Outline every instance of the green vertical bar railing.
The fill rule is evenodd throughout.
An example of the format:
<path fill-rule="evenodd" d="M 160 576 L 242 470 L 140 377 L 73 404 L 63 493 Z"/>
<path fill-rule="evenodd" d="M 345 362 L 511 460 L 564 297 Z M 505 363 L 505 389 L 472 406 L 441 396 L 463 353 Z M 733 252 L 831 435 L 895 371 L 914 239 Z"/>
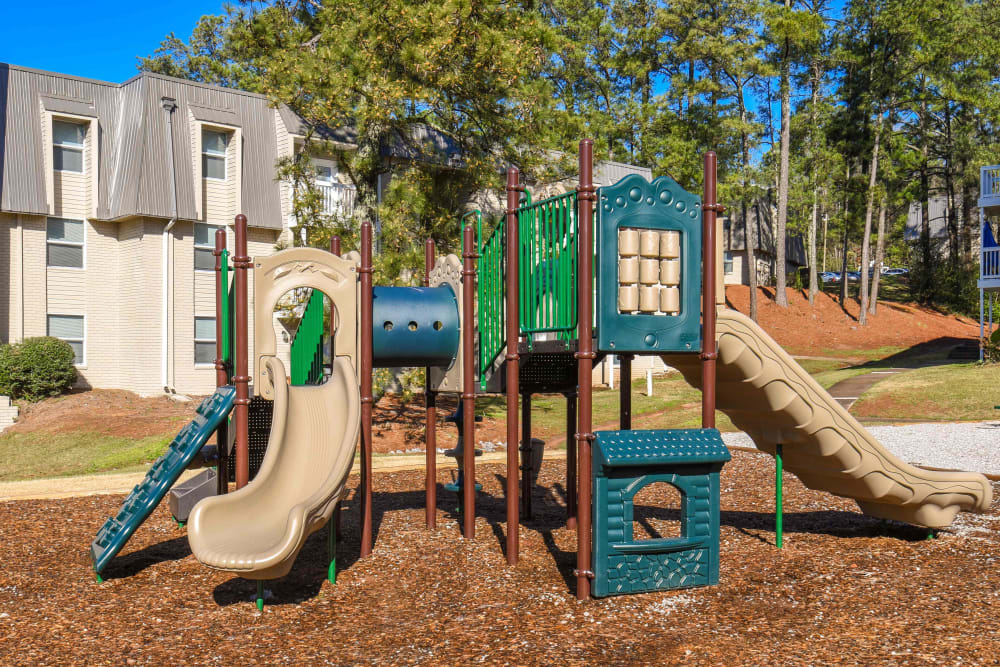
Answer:
<path fill-rule="evenodd" d="M 520 245 L 520 330 L 528 334 L 548 332 L 556 333 L 559 339 L 568 341 L 576 337 L 576 273 L 577 227 L 576 221 L 577 193 L 574 191 L 523 206 L 518 210 Z"/>
<path fill-rule="evenodd" d="M 481 386 L 485 389 L 486 376 L 485 371 L 490 368 L 504 347 L 505 343 L 504 281 L 505 271 L 505 226 L 502 221 L 495 226 L 491 234 L 485 239 L 481 215 L 477 210 L 477 252 L 478 306 L 479 368 Z"/>
<path fill-rule="evenodd" d="M 290 352 L 290 384 L 296 386 L 318 383 L 323 374 L 324 293 L 313 289 L 291 343 Z"/>

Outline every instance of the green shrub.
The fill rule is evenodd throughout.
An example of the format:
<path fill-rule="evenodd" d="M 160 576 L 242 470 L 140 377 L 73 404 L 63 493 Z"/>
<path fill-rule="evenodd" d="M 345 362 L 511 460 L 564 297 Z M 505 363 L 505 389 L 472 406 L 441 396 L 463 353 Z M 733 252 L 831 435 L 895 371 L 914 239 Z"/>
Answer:
<path fill-rule="evenodd" d="M 0 394 L 7 395 L 13 398 L 34 401 L 51 396 L 55 396 L 69 389 L 76 380 L 77 375 L 74 363 L 74 351 L 67 342 L 51 337 L 33 337 L 16 344 L 0 346 Z"/>

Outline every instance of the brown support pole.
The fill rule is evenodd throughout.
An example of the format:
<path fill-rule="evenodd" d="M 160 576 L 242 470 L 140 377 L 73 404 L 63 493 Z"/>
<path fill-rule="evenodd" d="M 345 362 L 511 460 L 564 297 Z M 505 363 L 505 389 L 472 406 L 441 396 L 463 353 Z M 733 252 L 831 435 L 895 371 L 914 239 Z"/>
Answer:
<path fill-rule="evenodd" d="M 462 397 L 463 419 L 463 473 L 462 502 L 463 534 L 466 539 L 475 539 L 475 453 L 476 449 L 475 430 L 475 389 L 474 366 L 475 342 L 475 288 L 476 272 L 475 267 L 476 249 L 474 241 L 473 228 L 470 223 L 463 229 L 463 269 L 462 273 L 463 311 L 462 334 L 463 356 L 463 390 Z"/>
<path fill-rule="evenodd" d="M 716 201 L 716 171 L 717 165 L 715 152 L 709 150 L 704 157 L 704 190 L 702 207 L 703 213 L 703 255 L 702 259 L 703 271 L 703 338 L 701 358 L 703 362 L 702 373 L 703 398 L 702 403 L 702 428 L 715 428 L 716 390 L 716 362 L 717 356 L 716 321 L 716 217 L 721 208 Z"/>
<path fill-rule="evenodd" d="M 426 468 L 425 489 L 426 496 L 425 507 L 427 528 L 432 529 L 436 528 L 436 423 L 437 417 L 436 410 L 436 394 L 431 387 L 431 367 L 426 367 L 425 372 L 425 436 Z M 436 254 L 434 239 L 427 239 L 425 246 L 425 266 L 424 285 L 430 287 L 430 273 L 434 266 Z"/>
<path fill-rule="evenodd" d="M 235 373 L 233 379 L 236 392 L 235 406 L 236 440 L 235 446 L 236 452 L 235 468 L 237 489 L 244 488 L 249 480 L 248 431 L 249 382 L 248 367 L 248 272 L 250 260 L 247 254 L 247 219 L 245 215 L 240 214 L 235 217 L 235 254 L 233 261 L 235 272 L 235 309 L 234 336 L 235 340 L 234 359 Z"/>
<path fill-rule="evenodd" d="M 223 299 L 227 298 L 228 286 L 222 283 L 222 253 L 226 247 L 226 231 L 220 228 L 215 234 L 215 247 L 213 253 L 215 257 L 216 305 L 215 313 L 216 345 L 217 352 L 215 362 L 217 388 L 229 384 L 228 372 L 223 355 Z M 228 493 L 228 419 L 223 419 L 216 432 L 217 446 L 217 495 Z"/>
<path fill-rule="evenodd" d="M 333 235 L 330 239 L 330 252 L 335 255 L 339 257 L 341 254 L 341 238 L 337 235 Z"/>
<path fill-rule="evenodd" d="M 360 553 L 361 557 L 367 557 L 372 552 L 372 431 L 373 391 L 372 385 L 373 365 L 372 316 L 373 318 L 372 265 L 372 223 L 366 219 L 361 226 L 361 264 L 359 269 L 361 298 L 359 328 L 360 326 L 361 352 L 360 369 L 362 458 L 361 459 L 361 542 Z"/>
<path fill-rule="evenodd" d="M 531 395 L 528 391 L 521 394 L 521 476 L 522 518 L 530 519 L 532 515 L 532 499 L 531 474 L 532 458 Z"/>
<path fill-rule="evenodd" d="M 519 239 L 517 210 L 519 206 L 520 194 L 524 188 L 519 183 L 519 170 L 515 167 L 510 167 L 507 172 L 506 192 L 507 196 L 506 227 L 506 294 L 506 356 L 507 443 L 506 506 L 507 529 L 506 542 L 507 561 L 509 565 L 516 565 L 519 558 L 519 510 L 518 487 L 518 441 L 519 351 Z"/>
<path fill-rule="evenodd" d="M 577 444 L 575 438 L 577 430 L 577 393 L 566 394 L 567 403 L 566 408 L 567 419 L 566 424 L 566 445 L 567 449 L 566 466 L 566 494 L 567 516 L 567 527 L 574 530 L 577 526 Z"/>
<path fill-rule="evenodd" d="M 632 387 L 632 362 L 635 356 L 631 354 L 623 354 L 619 356 L 620 364 L 620 384 L 619 388 L 620 396 L 620 424 L 619 428 L 622 430 L 631 430 L 632 426 L 631 385 Z M 614 370 L 612 367 L 612 374 Z"/>
<path fill-rule="evenodd" d="M 593 282 L 593 206 L 596 199 L 596 189 L 593 183 L 593 142 L 590 138 L 580 141 L 579 156 L 580 181 L 578 188 L 579 215 L 578 302 L 578 383 L 579 405 L 577 441 L 579 448 L 579 494 L 577 544 L 577 566 L 574 573 L 577 580 L 577 598 L 581 600 L 589 599 L 592 578 L 591 561 L 592 540 L 591 529 L 592 464 L 591 453 L 592 443 L 595 437 L 592 431 L 592 378 L 594 357 L 592 328 L 593 316 L 592 300 Z"/>

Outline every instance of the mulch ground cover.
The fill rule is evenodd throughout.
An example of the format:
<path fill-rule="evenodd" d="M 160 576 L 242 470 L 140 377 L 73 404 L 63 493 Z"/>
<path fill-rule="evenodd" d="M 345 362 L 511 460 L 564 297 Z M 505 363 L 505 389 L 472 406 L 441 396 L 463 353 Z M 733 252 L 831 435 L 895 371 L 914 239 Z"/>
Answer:
<path fill-rule="evenodd" d="M 378 541 L 372 557 L 358 561 L 357 507 L 353 494 L 346 507 L 337 586 L 325 582 L 325 530 L 311 537 L 288 578 L 268 583 L 269 600 L 262 615 L 254 609 L 254 583 L 202 567 L 191 555 L 184 530 L 174 525 L 164 503 L 109 567 L 105 584 L 94 582 L 86 548 L 103 519 L 117 510 L 121 496 L 0 503 L 3 559 L 0 563 L 0 664 L 300 664 L 422 663 L 426 664 L 741 663 L 995 663 L 1000 653 L 1000 502 L 986 515 L 961 515 L 953 528 L 930 541 L 921 529 L 861 516 L 851 501 L 805 489 L 793 476 L 785 478 L 786 546 L 780 551 L 773 546 L 773 460 L 762 455 L 737 451 L 722 472 L 721 584 L 715 587 L 627 596 L 578 603 L 573 596 L 576 535 L 564 526 L 564 462 L 545 463 L 534 496 L 535 518 L 521 527 L 521 564 L 507 568 L 503 554 L 503 465 L 480 465 L 477 540 L 459 538 L 454 495 L 439 488 L 438 530 L 424 529 L 423 471 L 379 474 L 375 478 L 374 515 Z M 667 534 L 676 518 L 676 498 L 651 488 L 640 521 L 645 532 Z M 443 471 L 438 482 L 450 481 L 451 472 Z"/>

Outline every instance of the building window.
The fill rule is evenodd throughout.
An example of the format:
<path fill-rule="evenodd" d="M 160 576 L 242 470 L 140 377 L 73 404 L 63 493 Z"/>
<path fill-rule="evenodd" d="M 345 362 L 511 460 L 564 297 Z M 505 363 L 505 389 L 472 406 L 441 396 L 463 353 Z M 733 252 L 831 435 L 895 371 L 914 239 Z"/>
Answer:
<path fill-rule="evenodd" d="M 337 172 L 335 165 L 331 160 L 317 160 L 312 161 L 316 171 L 316 182 L 322 184 L 329 185 L 334 183 Z"/>
<path fill-rule="evenodd" d="M 52 124 L 53 142 L 53 168 L 57 171 L 84 173 L 84 143 L 86 135 L 86 125 L 72 122 L 53 120 Z"/>
<path fill-rule="evenodd" d="M 214 238 L 216 230 L 223 229 L 223 227 L 199 223 L 195 223 L 194 228 L 194 269 L 197 271 L 215 271 L 215 258 L 213 255 L 215 242 Z"/>
<path fill-rule="evenodd" d="M 724 254 L 724 273 L 728 275 L 733 273 L 733 257 L 731 251 L 725 251 Z"/>
<path fill-rule="evenodd" d="M 47 315 L 47 334 L 70 344 L 74 351 L 74 364 L 83 366 L 85 359 L 84 353 L 85 347 L 85 321 L 84 316 L 70 315 Z"/>
<path fill-rule="evenodd" d="M 194 317 L 194 358 L 195 364 L 200 365 L 214 364 L 216 356 L 216 322 L 214 317 Z"/>
<path fill-rule="evenodd" d="M 228 141 L 228 133 L 210 130 L 202 130 L 202 170 L 203 178 L 226 181 L 226 153 Z"/>
<path fill-rule="evenodd" d="M 83 221 L 58 218 L 47 218 L 47 266 L 52 267 L 77 268 L 84 268 L 84 244 L 85 230 Z"/>

